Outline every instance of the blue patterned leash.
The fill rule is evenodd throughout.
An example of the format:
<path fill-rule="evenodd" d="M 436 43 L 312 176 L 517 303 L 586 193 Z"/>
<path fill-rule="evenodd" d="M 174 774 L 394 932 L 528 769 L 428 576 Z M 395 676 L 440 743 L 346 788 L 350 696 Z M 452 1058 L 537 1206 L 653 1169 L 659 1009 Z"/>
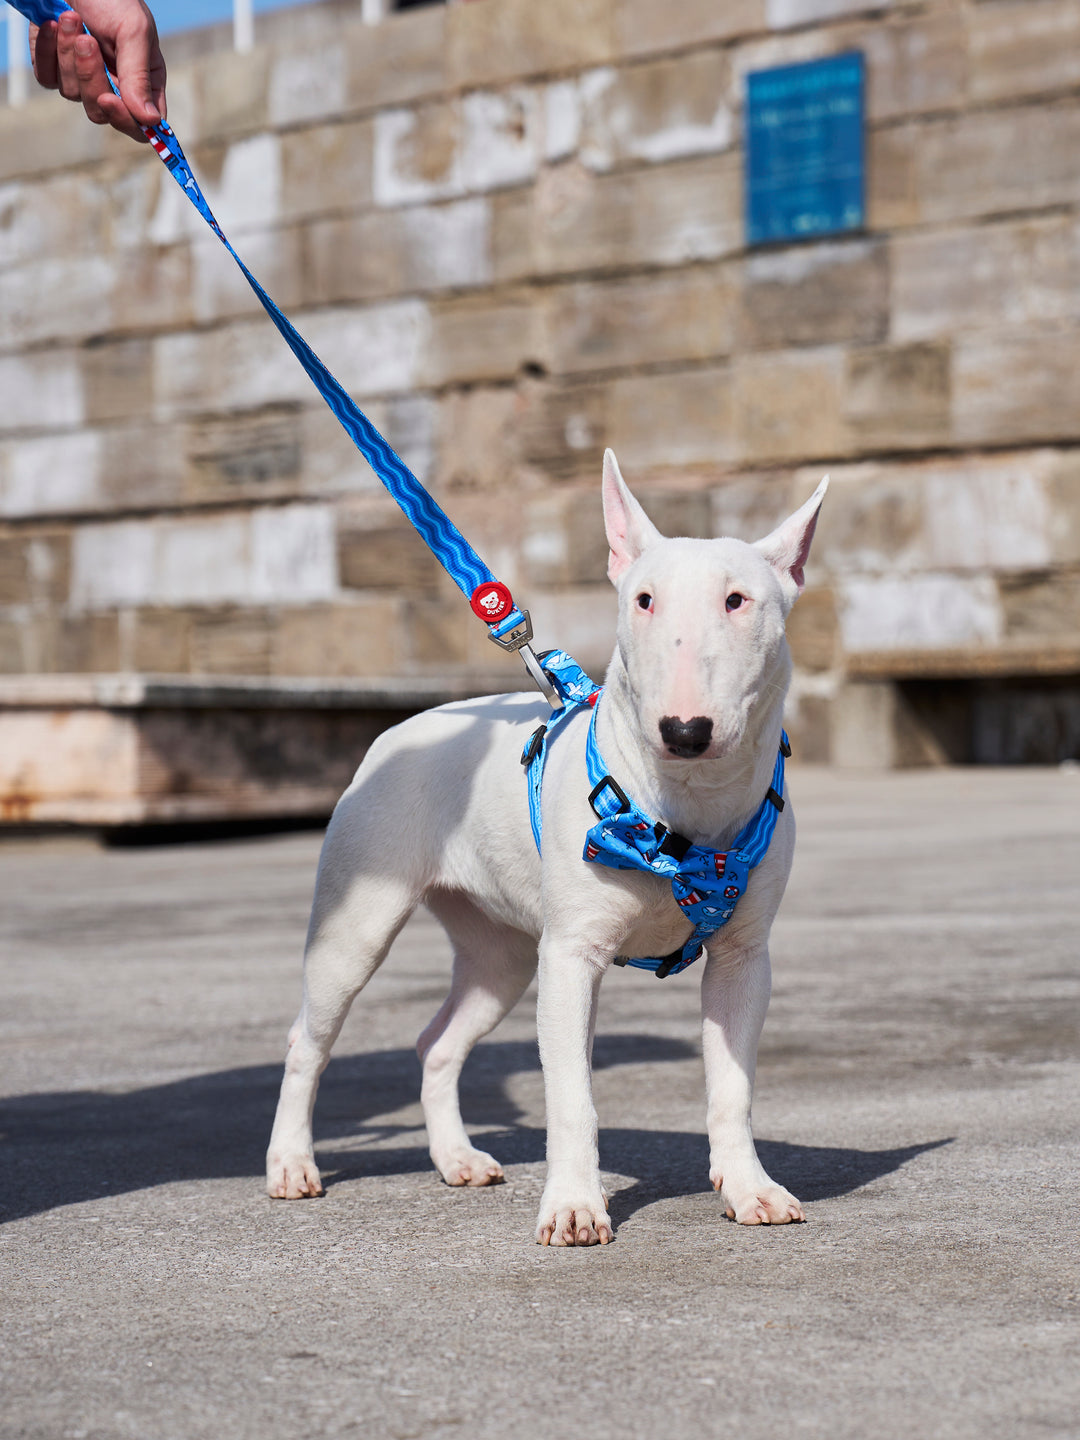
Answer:
<path fill-rule="evenodd" d="M 508 588 L 501 583 L 417 478 L 368 419 L 247 268 L 214 217 L 172 128 L 163 119 L 156 127 L 139 126 L 178 185 L 228 251 L 276 327 L 352 441 L 440 563 L 469 602 L 473 612 L 489 626 L 489 638 L 503 650 L 519 652 L 530 675 L 554 708 L 561 704 L 529 645 L 533 635 L 529 613 L 518 609 Z M 58 0 L 8 0 L 28 21 L 39 26 L 55 20 L 71 7 Z M 108 76 L 111 89 L 120 96 L 113 76 Z"/>

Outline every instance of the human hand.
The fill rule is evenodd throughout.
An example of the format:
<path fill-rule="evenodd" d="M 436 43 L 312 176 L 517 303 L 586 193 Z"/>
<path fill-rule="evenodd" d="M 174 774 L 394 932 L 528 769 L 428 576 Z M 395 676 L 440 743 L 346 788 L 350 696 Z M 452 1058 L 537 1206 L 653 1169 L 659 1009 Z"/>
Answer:
<path fill-rule="evenodd" d="M 77 0 L 78 10 L 66 10 L 56 22 L 30 27 L 30 44 L 35 76 L 41 86 L 58 89 L 65 98 L 82 104 L 91 122 L 109 125 L 138 141 L 146 141 L 140 125 L 155 126 L 166 114 L 165 91 L 166 69 L 159 45 L 154 17 L 143 0 Z M 106 65 L 116 77 L 121 96 L 113 94 L 106 75 Z M 94 33 L 86 35 L 84 24 Z"/>

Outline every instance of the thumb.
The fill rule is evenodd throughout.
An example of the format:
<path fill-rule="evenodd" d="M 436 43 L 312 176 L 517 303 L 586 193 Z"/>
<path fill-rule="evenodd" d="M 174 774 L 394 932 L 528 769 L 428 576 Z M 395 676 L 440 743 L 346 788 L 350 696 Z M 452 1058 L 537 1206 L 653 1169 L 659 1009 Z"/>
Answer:
<path fill-rule="evenodd" d="M 161 64 L 155 29 L 150 20 L 139 22 L 124 28 L 116 37 L 116 76 L 122 99 L 132 115 L 138 122 L 148 125 L 156 125 L 162 118 L 153 96 L 151 81 L 151 70 L 154 63 Z"/>

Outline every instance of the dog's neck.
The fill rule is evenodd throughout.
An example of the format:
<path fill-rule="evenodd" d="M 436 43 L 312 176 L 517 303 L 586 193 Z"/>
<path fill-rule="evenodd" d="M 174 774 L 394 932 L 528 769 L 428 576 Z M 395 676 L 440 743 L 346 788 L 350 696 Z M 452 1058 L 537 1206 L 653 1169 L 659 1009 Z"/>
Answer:
<path fill-rule="evenodd" d="M 781 735 L 784 698 L 790 673 L 790 657 L 785 644 L 777 660 L 777 670 L 762 687 L 762 700 L 753 708 L 738 749 L 719 759 L 689 760 L 665 757 L 643 741 L 639 728 L 631 681 L 617 648 L 605 679 L 605 692 L 597 714 L 597 741 L 607 769 L 640 809 L 696 843 L 724 850 L 759 807 L 771 782 Z"/>

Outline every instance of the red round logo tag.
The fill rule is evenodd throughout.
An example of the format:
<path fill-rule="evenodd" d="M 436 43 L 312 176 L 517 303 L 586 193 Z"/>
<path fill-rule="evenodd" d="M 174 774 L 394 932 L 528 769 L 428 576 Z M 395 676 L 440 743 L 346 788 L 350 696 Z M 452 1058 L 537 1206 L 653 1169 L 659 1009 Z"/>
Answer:
<path fill-rule="evenodd" d="M 489 623 L 494 623 L 504 618 L 514 607 L 513 599 L 508 588 L 499 581 L 490 581 L 478 586 L 471 596 L 470 603 L 473 612 L 480 618 Z"/>

